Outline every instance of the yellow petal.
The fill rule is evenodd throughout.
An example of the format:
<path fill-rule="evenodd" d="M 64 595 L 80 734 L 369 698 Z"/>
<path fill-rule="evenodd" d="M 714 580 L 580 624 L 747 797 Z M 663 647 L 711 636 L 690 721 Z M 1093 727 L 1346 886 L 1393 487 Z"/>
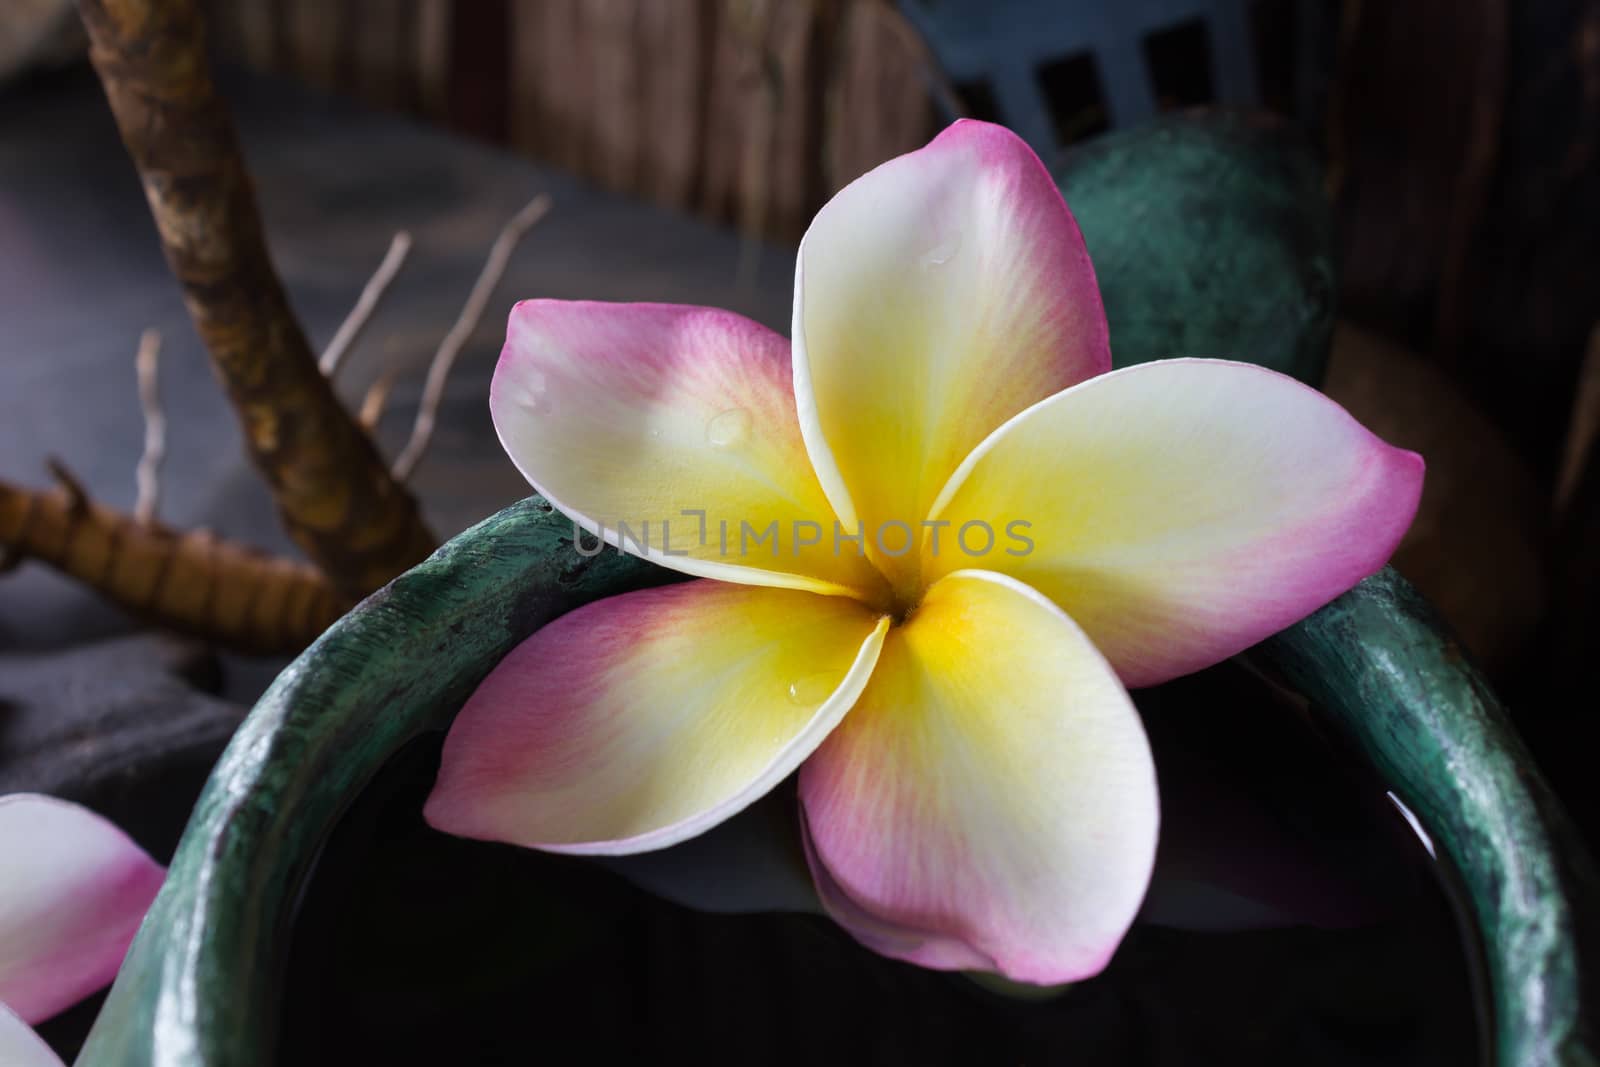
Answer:
<path fill-rule="evenodd" d="M 967 570 L 935 583 L 907 623 L 891 631 L 871 681 L 853 711 L 801 770 L 800 789 L 818 892 L 830 914 L 865 944 L 882 953 L 939 969 L 980 969 L 1039 984 L 1076 980 L 1100 971 L 1136 914 L 1151 873 L 1159 817 L 1153 765 L 1139 716 L 1107 663 L 1073 623 L 1045 598 L 1003 575 Z"/>
<path fill-rule="evenodd" d="M 925 553 L 925 571 L 934 575 L 965 567 L 986 567 L 1014 576 L 1050 597 L 1080 625 L 1129 685 L 1148 685 L 1208 666 L 1242 650 L 1310 613 L 1384 565 L 1412 518 L 1419 498 L 1424 467 L 1419 456 L 1384 444 L 1326 396 L 1285 376 L 1253 365 L 1213 360 L 1172 360 L 1129 367 L 1088 381 L 1029 409 L 990 437 L 964 462 L 936 506 L 936 521 L 945 522 L 941 551 Z"/>
<path fill-rule="evenodd" d="M 537 300 L 519 303 L 510 317 L 507 341 L 491 387 L 490 408 L 503 446 L 524 475 L 552 504 L 609 543 L 689 574 L 735 582 L 877 597 L 883 582 L 862 553 L 846 542 L 835 552 L 835 517 L 810 466 L 797 420 L 787 340 L 731 312 L 686 306 Z"/>
<path fill-rule="evenodd" d="M 709 829 L 756 800 L 796 768 L 849 710 L 867 681 L 889 623 L 850 598 L 698 580 L 626 594 L 587 605 L 542 628 L 499 663 L 460 712 L 446 741 L 438 781 L 424 811 L 432 826 L 455 834 L 557 851 L 620 854 L 665 847 Z"/>
<path fill-rule="evenodd" d="M 850 184 L 819 212 L 803 240 L 798 262 L 793 327 L 796 395 L 806 444 L 828 497 L 848 528 L 860 521 L 873 557 L 904 594 L 915 584 L 916 542 L 907 543 L 949 475 L 973 447 L 1010 415 L 1109 366 L 1106 325 L 1091 265 L 1076 225 L 1048 173 L 1026 144 L 1002 127 L 962 120 L 920 150 L 890 161 Z"/>

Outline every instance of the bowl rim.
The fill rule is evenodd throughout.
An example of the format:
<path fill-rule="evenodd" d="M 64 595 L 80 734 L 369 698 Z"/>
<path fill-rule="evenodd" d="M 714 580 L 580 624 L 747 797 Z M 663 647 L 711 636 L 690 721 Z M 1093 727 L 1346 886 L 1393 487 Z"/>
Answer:
<path fill-rule="evenodd" d="M 171 865 L 77 1062 L 82 1067 L 248 1067 L 273 1063 L 280 992 L 296 901 L 321 849 L 343 812 L 389 757 L 420 733 L 442 729 L 497 660 L 540 626 L 583 603 L 682 577 L 644 561 L 610 552 L 584 558 L 571 547 L 571 526 L 542 499 L 532 496 L 478 523 L 350 611 L 284 670 L 256 705 L 220 759 L 195 808 Z M 1492 1003 L 1487 1055 L 1500 1066 L 1596 1064 L 1583 997 L 1578 920 L 1592 921 L 1597 879 L 1580 840 L 1514 731 L 1503 708 L 1419 593 L 1388 567 L 1333 602 L 1244 654 L 1248 664 L 1285 682 L 1309 699 L 1315 716 L 1350 736 L 1459 874 L 1486 963 Z"/>

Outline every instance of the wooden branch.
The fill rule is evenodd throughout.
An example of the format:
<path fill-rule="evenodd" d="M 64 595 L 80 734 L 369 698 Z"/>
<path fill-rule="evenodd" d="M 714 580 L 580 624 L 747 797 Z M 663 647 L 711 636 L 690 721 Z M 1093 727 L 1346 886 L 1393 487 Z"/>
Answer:
<path fill-rule="evenodd" d="M 426 556 L 435 544 L 410 494 L 390 476 L 372 442 L 346 411 L 320 370 L 271 264 L 254 199 L 230 117 L 213 84 L 206 55 L 203 24 L 196 0 L 80 0 L 80 11 L 91 41 L 91 55 L 127 148 L 138 170 L 171 268 L 183 287 L 186 305 L 239 416 L 253 461 L 269 483 L 288 531 L 313 562 L 350 599 L 371 591 Z"/>
<path fill-rule="evenodd" d="M 392 466 L 393 478 L 402 483 L 408 479 L 428 447 L 449 374 L 455 360 L 476 326 L 520 239 L 549 211 L 551 200 L 542 193 L 527 204 L 505 224 L 497 238 L 457 320 L 441 343 L 430 365 L 410 438 Z"/>
<path fill-rule="evenodd" d="M 180 532 L 95 504 L 64 466 L 50 463 L 59 488 L 41 493 L 0 482 L 0 550 L 11 563 L 30 558 L 41 561 L 82 582 L 126 610 L 165 627 L 199 636 L 235 651 L 262 654 L 294 653 L 303 649 L 349 606 L 315 568 L 221 539 L 207 531 Z"/>
<path fill-rule="evenodd" d="M 146 525 L 154 522 L 159 508 L 160 488 L 160 468 L 164 460 L 166 448 L 166 420 L 160 401 L 158 385 L 158 363 L 162 337 L 157 330 L 147 328 L 141 336 L 135 359 L 139 398 L 145 421 L 145 432 L 142 455 L 136 470 L 137 497 L 134 512 L 135 521 Z"/>
<path fill-rule="evenodd" d="M 411 238 L 408 232 L 400 231 L 395 234 L 387 251 L 379 266 L 366 285 L 355 304 L 320 357 L 319 366 L 322 373 L 331 379 L 337 374 L 340 363 L 364 328 L 404 263 L 411 246 Z"/>

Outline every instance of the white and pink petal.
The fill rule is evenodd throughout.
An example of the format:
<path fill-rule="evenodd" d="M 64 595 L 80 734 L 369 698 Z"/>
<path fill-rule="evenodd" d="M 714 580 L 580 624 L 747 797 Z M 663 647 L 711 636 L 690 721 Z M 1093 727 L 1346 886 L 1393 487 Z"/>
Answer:
<path fill-rule="evenodd" d="M 1138 714 L 1110 668 L 1073 622 L 1037 592 L 991 571 L 952 573 L 932 587 L 904 625 L 890 631 L 872 679 L 854 710 L 800 771 L 800 792 L 818 894 L 831 915 L 864 944 L 885 955 L 940 969 L 977 969 L 1040 985 L 1078 980 L 1101 971 L 1139 909 L 1152 869 L 1159 818 L 1154 768 Z"/>
<path fill-rule="evenodd" d="M 48 1018 L 111 982 L 132 939 L 164 877 L 163 869 L 111 822 L 78 805 L 36 794 L 0 795 L 0 972 L 0 1001 L 29 1024 Z"/>
<path fill-rule="evenodd" d="M 797 419 L 787 339 L 754 322 L 723 310 L 675 305 L 531 300 L 516 304 L 491 388 L 490 408 L 501 442 L 520 471 L 551 503 L 608 542 L 685 573 L 728 581 L 870 595 L 882 582 L 858 550 L 834 551 L 834 515 L 811 467 Z"/>
<path fill-rule="evenodd" d="M 4 1004 L 0 1002 L 0 1063 L 8 1067 L 63 1067 L 62 1061 L 36 1033 Z"/>
<path fill-rule="evenodd" d="M 1092 267 L 1076 223 L 1042 163 L 1017 136 L 1000 126 L 961 120 L 922 149 L 889 161 L 846 186 L 817 214 L 804 238 L 798 258 L 793 322 L 795 390 L 805 441 L 830 500 L 848 527 L 862 522 L 871 538 L 885 522 L 920 523 L 945 480 L 972 448 L 1000 424 L 1030 405 L 1110 367 L 1107 327 Z M 887 534 L 877 562 L 903 586 L 914 584 L 915 552 L 897 556 Z"/>
<path fill-rule="evenodd" d="M 1425 468 L 1420 456 L 1385 444 L 1325 395 L 1279 373 L 1239 362 L 1182 359 L 1137 365 L 1092 379 L 1020 414 L 977 447 L 951 479 L 935 506 L 934 517 L 955 531 L 972 522 L 1012 533 L 979 559 L 957 549 L 924 553 L 923 570 L 933 576 L 976 565 L 1010 574 L 1051 598 L 1078 623 L 1131 687 L 1153 684 L 1220 662 L 1305 616 L 1385 565 L 1415 514 Z"/>
<path fill-rule="evenodd" d="M 459 714 L 446 740 L 439 777 L 424 812 L 433 827 L 462 836 L 574 853 L 624 854 L 666 847 L 710 829 L 760 798 L 811 754 L 855 702 L 875 662 L 889 623 L 850 598 L 702 580 L 624 594 L 585 606 L 547 625 L 512 651 L 487 677 Z"/>

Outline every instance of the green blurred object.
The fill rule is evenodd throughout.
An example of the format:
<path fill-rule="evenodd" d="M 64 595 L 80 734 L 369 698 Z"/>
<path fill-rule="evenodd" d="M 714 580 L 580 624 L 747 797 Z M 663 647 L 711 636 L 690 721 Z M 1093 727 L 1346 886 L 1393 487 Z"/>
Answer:
<path fill-rule="evenodd" d="M 1293 127 L 1221 112 L 1191 117 L 1166 117 L 1128 131 L 1106 134 L 1072 150 L 1054 174 L 1081 228 L 1100 283 L 1116 367 L 1174 357 L 1230 358 L 1260 364 L 1316 386 L 1323 382 L 1335 319 L 1335 271 L 1331 212 L 1323 194 L 1320 171 Z"/>
<path fill-rule="evenodd" d="M 1600 1061 L 1585 1000 L 1592 995 L 1584 952 L 1600 897 L 1600 880 L 1577 832 L 1533 764 L 1502 706 L 1426 601 L 1393 568 L 1386 568 L 1350 592 L 1246 653 L 1245 660 L 1255 663 L 1305 697 L 1320 724 L 1352 739 L 1427 836 L 1430 850 L 1459 874 L 1488 973 L 1493 1010 L 1491 1046 L 1501 1067 L 1590 1067 Z"/>
<path fill-rule="evenodd" d="M 545 623 L 588 601 L 679 577 L 650 563 L 608 552 L 586 559 L 571 544 L 572 523 L 539 498 L 529 498 L 480 523 L 358 605 L 289 666 L 264 695 L 231 742 L 202 794 L 155 903 L 79 1058 L 79 1064 L 161 1067 L 272 1064 L 281 977 L 297 895 L 326 839 L 346 807 L 392 755 L 424 731 L 444 729 L 484 675 L 514 646 Z"/>

